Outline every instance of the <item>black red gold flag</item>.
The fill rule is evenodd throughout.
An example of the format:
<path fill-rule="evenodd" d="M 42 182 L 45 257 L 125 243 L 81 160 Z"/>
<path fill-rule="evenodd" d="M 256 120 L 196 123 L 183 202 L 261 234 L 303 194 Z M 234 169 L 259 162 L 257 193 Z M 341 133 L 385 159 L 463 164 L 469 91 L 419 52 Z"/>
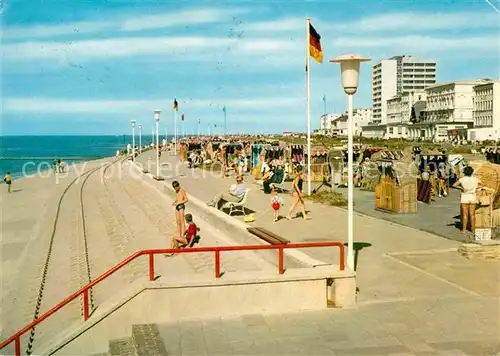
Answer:
<path fill-rule="evenodd" d="M 178 103 L 176 99 L 175 97 L 173 105 L 173 109 L 176 111 L 178 111 Z"/>
<path fill-rule="evenodd" d="M 315 29 L 310 23 L 309 25 L 309 46 L 310 56 L 314 58 L 317 62 L 322 63 L 323 61 L 323 54 L 320 41 L 321 37 Z"/>

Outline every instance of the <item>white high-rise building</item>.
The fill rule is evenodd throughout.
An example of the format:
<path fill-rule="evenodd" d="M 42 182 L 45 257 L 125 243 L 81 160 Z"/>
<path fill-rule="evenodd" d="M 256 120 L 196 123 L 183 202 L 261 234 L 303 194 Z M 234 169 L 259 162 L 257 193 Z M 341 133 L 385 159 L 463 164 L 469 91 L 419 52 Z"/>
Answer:
<path fill-rule="evenodd" d="M 405 93 L 415 91 L 421 91 L 426 87 L 435 84 L 436 80 L 436 62 L 432 60 L 423 60 L 410 56 L 396 56 L 382 60 L 373 65 L 372 71 L 373 101 L 373 119 L 374 123 L 387 124 L 387 100 Z"/>

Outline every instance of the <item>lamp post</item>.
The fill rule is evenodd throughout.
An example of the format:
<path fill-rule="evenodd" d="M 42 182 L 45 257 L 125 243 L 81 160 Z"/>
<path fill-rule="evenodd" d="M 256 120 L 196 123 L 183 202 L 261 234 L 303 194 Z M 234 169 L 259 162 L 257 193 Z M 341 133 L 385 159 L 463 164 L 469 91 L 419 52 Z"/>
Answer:
<path fill-rule="evenodd" d="M 352 97 L 356 92 L 358 87 L 360 63 L 363 62 L 370 61 L 370 59 L 354 54 L 348 54 L 329 60 L 333 63 L 340 63 L 342 83 L 344 90 L 348 97 L 348 244 L 347 267 L 352 270 L 354 270 L 353 230 L 353 148 L 353 108 Z"/>
<path fill-rule="evenodd" d="M 154 116 L 156 131 L 156 175 L 155 179 L 160 181 L 160 173 L 159 154 L 159 130 L 160 110 L 155 110 L 154 112 Z"/>
<path fill-rule="evenodd" d="M 140 125 L 138 126 L 139 132 L 139 154 L 143 153 L 142 152 L 142 125 Z"/>
<path fill-rule="evenodd" d="M 135 161 L 135 125 L 136 121 L 135 120 L 131 120 L 132 132 L 132 156 L 133 156 L 132 160 Z"/>

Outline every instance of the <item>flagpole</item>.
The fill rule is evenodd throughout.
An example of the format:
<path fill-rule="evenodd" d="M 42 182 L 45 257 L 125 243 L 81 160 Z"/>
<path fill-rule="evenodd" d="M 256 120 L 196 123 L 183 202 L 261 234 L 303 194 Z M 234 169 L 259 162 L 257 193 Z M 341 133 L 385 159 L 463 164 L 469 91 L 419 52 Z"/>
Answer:
<path fill-rule="evenodd" d="M 227 136 L 227 110 L 224 104 L 224 131 L 225 136 Z"/>
<path fill-rule="evenodd" d="M 326 105 L 326 93 L 323 98 L 324 106 L 324 114 L 326 117 L 327 112 Z"/>
<path fill-rule="evenodd" d="M 311 147 L 310 124 L 310 71 L 309 73 L 310 67 L 310 18 L 307 18 L 306 21 L 306 106 L 307 128 L 307 183 L 308 181 L 307 190 L 307 194 L 311 196 Z"/>
<path fill-rule="evenodd" d="M 198 121 L 197 131 L 197 135 L 199 138 L 200 134 L 200 118 Z"/>
<path fill-rule="evenodd" d="M 182 117 L 183 119 L 181 123 L 182 127 L 182 135 L 185 140 L 185 133 L 184 114 L 182 114 Z"/>
<path fill-rule="evenodd" d="M 175 142 L 174 147 L 174 155 L 177 155 L 177 136 L 177 108 L 175 108 L 174 111 L 174 138 Z"/>

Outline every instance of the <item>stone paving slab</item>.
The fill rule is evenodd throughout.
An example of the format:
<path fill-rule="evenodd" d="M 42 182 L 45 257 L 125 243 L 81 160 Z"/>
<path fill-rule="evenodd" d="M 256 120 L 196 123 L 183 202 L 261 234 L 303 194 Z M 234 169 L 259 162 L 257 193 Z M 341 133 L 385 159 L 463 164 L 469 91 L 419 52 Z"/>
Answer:
<path fill-rule="evenodd" d="M 323 311 L 282 314 L 254 315 L 158 325 L 168 353 L 172 355 L 324 355 L 452 355 L 494 355 L 500 351 L 500 343 L 498 338 L 499 322 L 495 315 L 490 315 L 480 321 L 475 321 L 470 325 L 469 320 L 477 320 L 476 315 L 484 309 L 480 305 L 492 311 L 498 311 L 498 302 L 493 298 L 477 298 L 475 303 L 465 303 L 468 299 L 444 298 L 433 302 L 430 307 L 420 302 L 405 302 L 367 306 L 359 309 L 343 310 L 328 309 Z M 441 310 L 446 310 L 447 314 L 442 315 Z"/>
<path fill-rule="evenodd" d="M 472 261 L 465 258 L 454 252 L 444 252 L 437 254 L 415 254 L 397 255 L 392 257 L 397 259 L 452 282 L 483 296 L 490 297 L 500 297 L 500 262 L 492 260 L 482 260 Z"/>

